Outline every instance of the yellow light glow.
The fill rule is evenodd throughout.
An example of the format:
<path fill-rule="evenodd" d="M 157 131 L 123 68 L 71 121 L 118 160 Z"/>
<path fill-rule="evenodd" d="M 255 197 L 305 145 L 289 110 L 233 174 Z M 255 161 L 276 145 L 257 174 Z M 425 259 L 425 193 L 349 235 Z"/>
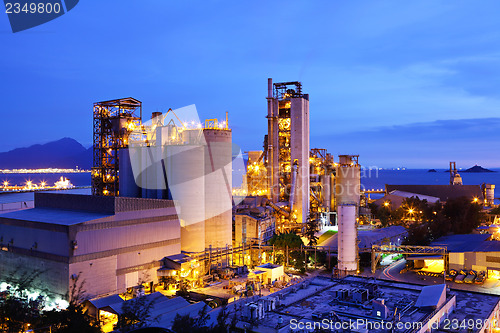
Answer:
<path fill-rule="evenodd" d="M 127 125 L 127 129 L 130 131 L 133 131 L 135 128 L 136 127 L 134 123 L 133 122 L 129 122 Z"/>
<path fill-rule="evenodd" d="M 415 213 L 414 212 L 414 209 L 411 208 L 407 211 L 411 214 Z"/>
<path fill-rule="evenodd" d="M 488 278 L 499 279 L 500 279 L 500 271 L 496 270 L 488 270 Z"/>
<path fill-rule="evenodd" d="M 385 203 L 384 201 L 384 206 L 387 207 L 391 204 L 387 201 Z"/>
<path fill-rule="evenodd" d="M 4 187 L 6 187 L 10 184 L 9 183 L 8 181 L 4 181 L 3 184 Z"/>
<path fill-rule="evenodd" d="M 474 197 L 473 200 L 474 203 L 477 203 L 479 199 L 476 197 Z"/>

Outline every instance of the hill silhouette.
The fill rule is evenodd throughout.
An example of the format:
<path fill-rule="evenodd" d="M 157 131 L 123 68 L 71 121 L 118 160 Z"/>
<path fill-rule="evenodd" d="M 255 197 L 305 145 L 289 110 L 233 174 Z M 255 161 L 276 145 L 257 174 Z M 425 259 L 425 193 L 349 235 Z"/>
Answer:
<path fill-rule="evenodd" d="M 486 169 L 478 165 L 476 165 L 468 169 L 462 171 L 460 172 L 467 173 L 475 173 L 492 172 L 496 172 L 488 169 Z"/>
<path fill-rule="evenodd" d="M 74 168 L 77 166 L 81 169 L 90 169 L 92 165 L 92 148 L 87 149 L 73 138 L 65 138 L 44 144 L 37 144 L 27 147 L 14 149 L 7 152 L 0 153 L 0 169 L 19 169 L 24 168 L 28 169 L 43 168 Z"/>

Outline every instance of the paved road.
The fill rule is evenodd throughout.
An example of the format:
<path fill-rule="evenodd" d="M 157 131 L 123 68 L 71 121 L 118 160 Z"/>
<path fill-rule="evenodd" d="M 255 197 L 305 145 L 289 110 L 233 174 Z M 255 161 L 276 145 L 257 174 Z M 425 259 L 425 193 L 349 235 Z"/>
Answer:
<path fill-rule="evenodd" d="M 366 268 L 361 275 L 399 282 L 404 282 L 422 285 L 429 285 L 442 284 L 444 281 L 443 277 L 437 277 L 417 275 L 415 272 L 411 271 L 401 274 L 400 272 L 405 266 L 405 259 L 401 259 L 386 267 L 377 269 L 375 274 L 371 273 L 370 268 Z M 454 289 L 500 295 L 500 280 L 496 279 L 490 278 L 482 285 L 461 283 L 461 285 L 452 281 L 446 281 L 446 284 L 449 288 Z"/>

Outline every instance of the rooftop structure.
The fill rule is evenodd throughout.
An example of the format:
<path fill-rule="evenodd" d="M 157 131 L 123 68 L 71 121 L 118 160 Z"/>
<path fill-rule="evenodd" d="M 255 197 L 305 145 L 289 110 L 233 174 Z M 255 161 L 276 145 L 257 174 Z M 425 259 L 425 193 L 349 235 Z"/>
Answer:
<path fill-rule="evenodd" d="M 340 331 L 349 329 L 353 332 L 419 332 L 448 332 L 447 328 L 455 320 L 466 323 L 470 320 L 482 324 L 473 326 L 471 332 L 485 332 L 485 325 L 494 325 L 494 319 L 498 318 L 499 312 L 500 296 L 446 289 L 445 285 L 428 286 L 424 287 L 406 283 L 384 281 L 359 277 L 349 276 L 343 279 L 333 281 L 329 279 L 318 277 L 287 288 L 258 300 L 251 300 L 256 304 L 262 303 L 264 311 L 255 315 L 259 322 L 251 329 L 257 332 L 287 332 L 291 329 L 309 331 L 316 329 Z M 270 299 L 276 299 L 275 307 L 267 305 Z M 242 322 L 239 327 L 249 327 Z"/>
<path fill-rule="evenodd" d="M 382 244 L 387 240 L 393 244 L 400 244 L 407 235 L 407 231 L 405 227 L 401 226 L 392 226 L 388 227 L 370 230 L 362 229 L 358 229 L 358 245 L 359 251 L 370 252 L 372 245 L 377 244 Z M 326 246 L 330 247 L 332 251 L 337 251 L 339 239 L 337 233 L 329 238 L 324 242 L 319 245 Z"/>
<path fill-rule="evenodd" d="M 374 204 L 378 206 L 388 206 L 392 209 L 396 209 L 400 207 L 403 203 L 405 199 L 414 197 L 420 200 L 425 200 L 429 203 L 433 204 L 441 200 L 440 198 L 427 195 L 424 195 L 416 193 L 412 193 L 398 190 L 395 190 L 381 198 L 374 201 Z"/>
<path fill-rule="evenodd" d="M 75 280 L 85 281 L 86 292 L 92 296 L 125 292 L 127 288 L 134 287 L 140 282 L 158 282 L 156 270 L 161 265 L 160 259 L 167 255 L 180 253 L 180 224 L 173 202 L 168 200 L 147 199 L 48 193 L 35 193 L 35 208 L 0 214 L 0 264 L 0 281 L 24 274 L 26 269 L 40 272 L 40 289 L 51 295 L 56 295 L 63 299 L 67 297 L 68 290 Z"/>
<path fill-rule="evenodd" d="M 405 185 L 391 185 L 387 184 L 385 187 L 387 195 L 395 191 L 406 192 L 439 198 L 441 202 L 446 202 L 447 200 L 462 197 L 466 197 L 473 201 L 475 197 L 480 202 L 484 202 L 483 193 L 479 185 Z"/>

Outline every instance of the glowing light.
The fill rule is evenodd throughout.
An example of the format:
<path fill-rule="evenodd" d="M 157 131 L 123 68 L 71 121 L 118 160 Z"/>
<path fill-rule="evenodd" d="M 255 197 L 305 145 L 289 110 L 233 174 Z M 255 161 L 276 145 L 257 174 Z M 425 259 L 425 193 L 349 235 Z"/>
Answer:
<path fill-rule="evenodd" d="M 407 211 L 411 214 L 415 213 L 414 212 L 414 209 L 411 208 Z"/>
<path fill-rule="evenodd" d="M 9 183 L 8 181 L 4 181 L 3 184 L 4 187 L 6 187 L 10 184 Z"/>
<path fill-rule="evenodd" d="M 477 203 L 479 199 L 476 197 L 474 197 L 473 200 L 474 203 Z"/>
<path fill-rule="evenodd" d="M 387 207 L 391 204 L 387 201 L 385 201 L 384 204 L 385 207 Z"/>

